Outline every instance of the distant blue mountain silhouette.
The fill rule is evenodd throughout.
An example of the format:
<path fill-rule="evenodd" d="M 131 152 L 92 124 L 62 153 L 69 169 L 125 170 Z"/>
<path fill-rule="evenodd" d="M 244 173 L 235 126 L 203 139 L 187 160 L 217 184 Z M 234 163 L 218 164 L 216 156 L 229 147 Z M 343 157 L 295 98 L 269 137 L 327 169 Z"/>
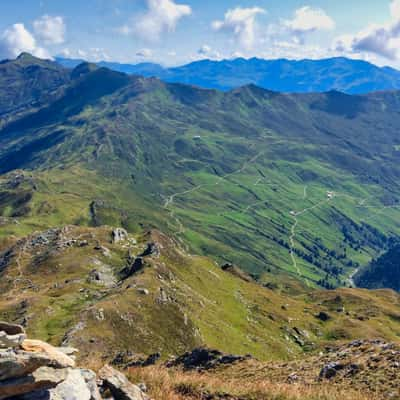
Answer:
<path fill-rule="evenodd" d="M 379 67 L 368 62 L 340 57 L 327 59 L 294 61 L 285 59 L 265 60 L 256 58 L 246 59 L 241 58 L 220 61 L 204 60 L 173 68 L 165 68 L 160 65 L 151 63 L 142 63 L 134 65 L 109 62 L 101 62 L 97 65 L 121 72 L 149 77 L 157 77 L 168 82 L 175 82 L 222 90 L 228 90 L 249 84 L 253 84 L 271 90 L 282 92 L 323 92 L 335 90 L 351 94 L 358 94 L 377 91 L 400 89 L 400 71 L 389 67 Z M 56 61 L 64 66 L 73 68 L 84 60 L 57 58 Z"/>

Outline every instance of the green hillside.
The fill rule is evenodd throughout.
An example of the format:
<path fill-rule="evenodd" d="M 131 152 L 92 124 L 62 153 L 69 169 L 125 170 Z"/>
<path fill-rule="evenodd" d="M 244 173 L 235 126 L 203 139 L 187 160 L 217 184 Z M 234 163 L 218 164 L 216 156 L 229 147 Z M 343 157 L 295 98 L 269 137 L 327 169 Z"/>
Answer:
<path fill-rule="evenodd" d="M 33 231 L 66 224 L 123 226 L 133 233 L 156 227 L 178 239 L 188 252 L 213 256 L 219 263 L 232 262 L 263 281 L 282 281 L 290 276 L 301 279 L 306 285 L 331 287 L 351 285 L 354 271 L 384 251 L 391 239 L 399 234 L 399 142 L 398 137 L 400 93 L 396 92 L 351 96 L 335 92 L 320 94 L 280 94 L 249 86 L 225 93 L 125 75 L 107 70 L 81 66 L 69 74 L 68 83 L 63 85 L 55 98 L 48 99 L 45 106 L 22 116 L 12 114 L 12 122 L 4 125 L 0 132 L 0 170 L 3 174 L 0 184 L 1 235 L 25 235 Z M 41 68 L 41 61 L 31 60 L 35 67 Z"/>
<path fill-rule="evenodd" d="M 356 284 L 361 287 L 371 289 L 375 289 L 384 287 L 399 291 L 400 291 L 400 263 L 399 259 L 400 253 L 400 247 L 398 243 L 390 247 L 390 249 L 378 258 L 373 260 L 370 264 L 360 270 L 354 277 Z"/>

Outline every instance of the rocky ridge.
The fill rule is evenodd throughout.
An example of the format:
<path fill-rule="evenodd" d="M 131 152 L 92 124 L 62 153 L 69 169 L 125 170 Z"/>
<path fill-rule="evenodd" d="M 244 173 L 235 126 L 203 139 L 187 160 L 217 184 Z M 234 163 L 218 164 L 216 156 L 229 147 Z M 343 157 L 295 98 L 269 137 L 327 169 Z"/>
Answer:
<path fill-rule="evenodd" d="M 78 351 L 73 348 L 62 347 L 58 348 L 41 341 L 28 339 L 22 326 L 0 322 L 0 400 L 10 399 L 15 400 L 100 400 L 104 398 L 116 400 L 149 400 L 148 396 L 137 386 L 132 384 L 124 375 L 108 365 L 104 366 L 97 375 L 91 370 L 78 368 L 73 355 Z"/>

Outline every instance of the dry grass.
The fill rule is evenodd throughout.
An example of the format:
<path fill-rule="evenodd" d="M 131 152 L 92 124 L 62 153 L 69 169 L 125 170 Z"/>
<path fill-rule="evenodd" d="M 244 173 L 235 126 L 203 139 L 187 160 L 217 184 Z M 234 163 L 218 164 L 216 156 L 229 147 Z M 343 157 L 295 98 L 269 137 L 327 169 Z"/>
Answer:
<path fill-rule="evenodd" d="M 265 380 L 253 381 L 225 377 L 218 374 L 203 373 L 185 373 L 181 371 L 167 369 L 160 367 L 151 367 L 147 368 L 134 368 L 129 370 L 128 376 L 134 382 L 144 382 L 148 387 L 150 395 L 156 400 L 182 400 L 186 399 L 197 400 L 225 399 L 238 400 L 379 400 L 379 397 L 359 392 L 346 388 L 342 388 L 326 383 L 322 385 L 310 385 L 274 383 Z"/>

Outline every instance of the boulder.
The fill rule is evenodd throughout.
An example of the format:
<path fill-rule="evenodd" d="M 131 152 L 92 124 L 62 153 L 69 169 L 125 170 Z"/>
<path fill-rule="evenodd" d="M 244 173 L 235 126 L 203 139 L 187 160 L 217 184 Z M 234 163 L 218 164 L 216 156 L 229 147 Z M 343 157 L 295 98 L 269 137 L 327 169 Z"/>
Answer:
<path fill-rule="evenodd" d="M 4 331 L 0 331 L 0 348 L 19 348 L 22 342 L 26 339 L 26 335 L 21 333 L 19 334 L 10 335 L 8 334 Z"/>
<path fill-rule="evenodd" d="M 325 322 L 331 319 L 330 315 L 327 313 L 323 311 L 320 312 L 320 313 L 316 315 L 316 318 L 324 322 Z"/>
<path fill-rule="evenodd" d="M 47 343 L 37 340 L 30 340 L 26 339 L 28 340 L 24 340 L 20 347 L 27 352 L 36 353 L 42 353 L 49 357 L 52 361 L 52 366 L 58 368 L 62 368 L 75 367 L 75 361 L 71 358 L 56 348 Z"/>
<path fill-rule="evenodd" d="M 149 400 L 148 396 L 142 392 L 142 390 L 137 386 L 129 382 L 127 378 L 121 373 L 110 366 L 106 365 L 99 372 L 99 376 L 103 383 L 104 388 L 110 391 L 115 400 Z"/>
<path fill-rule="evenodd" d="M 18 396 L 37 391 L 52 389 L 54 388 L 66 379 L 68 372 L 66 369 L 55 369 L 47 367 L 41 367 L 31 374 L 18 378 L 0 381 L 0 400 L 7 399 L 11 397 Z"/>
<path fill-rule="evenodd" d="M 336 362 L 332 362 L 324 366 L 321 370 L 319 375 L 319 379 L 331 379 L 337 375 L 337 373 L 345 368 L 345 366 L 341 364 Z"/>
<path fill-rule="evenodd" d="M 3 331 L 8 335 L 13 335 L 24 334 L 26 333 L 24 328 L 20 325 L 15 324 L 11 324 L 3 321 L 0 321 L 0 332 Z"/>
<path fill-rule="evenodd" d="M 47 354 L 41 353 L 32 353 L 21 351 L 16 352 L 12 350 L 0 351 L 0 381 L 12 378 L 18 378 L 30 374 L 38 368 L 46 366 L 52 366 L 57 367 L 52 359 Z"/>
<path fill-rule="evenodd" d="M 135 258 L 131 265 L 126 266 L 121 272 L 122 279 L 126 279 L 130 277 L 143 269 L 145 265 L 144 260 L 142 257 L 139 257 Z"/>
<path fill-rule="evenodd" d="M 112 231 L 112 239 L 113 243 L 118 243 L 122 241 L 126 241 L 128 238 L 128 233 L 125 229 L 121 228 L 117 228 Z"/>
<path fill-rule="evenodd" d="M 99 389 L 97 383 L 97 376 L 93 371 L 84 369 L 80 370 L 82 375 L 91 394 L 91 400 L 102 400 Z"/>
<path fill-rule="evenodd" d="M 145 359 L 141 358 L 132 361 L 126 364 L 126 368 L 133 367 L 146 367 L 154 365 L 159 361 L 161 357 L 161 353 L 155 353 L 150 355 L 146 358 Z"/>
<path fill-rule="evenodd" d="M 141 257 L 146 257 L 150 256 L 157 257 L 160 255 L 160 246 L 156 243 L 152 242 L 147 244 L 145 250 L 138 256 Z"/>
<path fill-rule="evenodd" d="M 75 348 L 71 347 L 55 347 L 56 350 L 68 356 L 72 356 L 77 353 L 79 352 L 79 350 Z"/>
<path fill-rule="evenodd" d="M 179 357 L 167 363 L 167 367 L 182 367 L 186 370 L 206 370 L 214 368 L 220 365 L 233 364 L 251 358 L 251 356 L 239 356 L 235 355 L 225 354 L 219 351 L 201 347 L 186 353 Z"/>
<path fill-rule="evenodd" d="M 53 389 L 49 390 L 49 400 L 102 400 L 96 384 L 96 375 L 92 371 L 77 369 L 69 369 L 65 380 Z"/>

